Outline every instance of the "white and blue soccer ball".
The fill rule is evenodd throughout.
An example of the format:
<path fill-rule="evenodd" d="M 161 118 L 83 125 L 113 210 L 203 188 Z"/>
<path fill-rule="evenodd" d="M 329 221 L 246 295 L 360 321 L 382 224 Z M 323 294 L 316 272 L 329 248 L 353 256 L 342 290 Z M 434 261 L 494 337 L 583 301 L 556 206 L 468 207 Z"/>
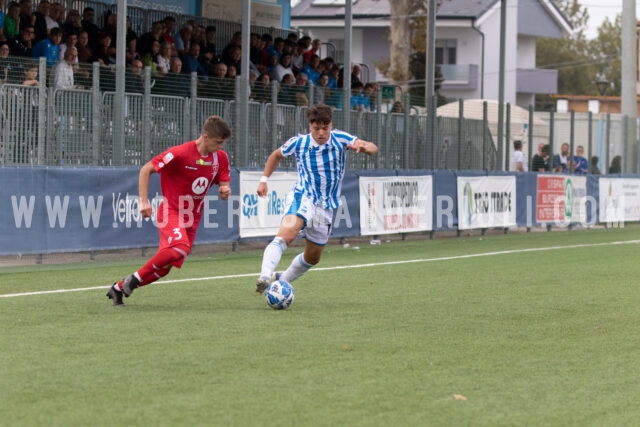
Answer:
<path fill-rule="evenodd" d="M 275 310 L 282 310 L 288 308 L 293 303 L 295 295 L 294 288 L 287 282 L 282 280 L 278 280 L 271 283 L 267 288 L 265 292 L 265 297 L 268 305 Z"/>

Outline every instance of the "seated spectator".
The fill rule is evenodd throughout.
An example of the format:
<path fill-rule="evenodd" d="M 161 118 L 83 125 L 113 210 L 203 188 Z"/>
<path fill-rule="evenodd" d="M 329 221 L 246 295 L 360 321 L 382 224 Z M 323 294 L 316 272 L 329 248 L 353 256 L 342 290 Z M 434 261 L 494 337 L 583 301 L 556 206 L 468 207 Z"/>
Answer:
<path fill-rule="evenodd" d="M 319 58 L 321 45 L 321 40 L 317 39 L 313 39 L 311 42 L 311 47 L 304 54 L 304 58 L 305 64 L 310 62 L 313 55 L 317 55 Z"/>
<path fill-rule="evenodd" d="M 175 41 L 174 36 L 176 25 L 176 20 L 173 16 L 169 15 L 164 18 L 164 29 L 163 33 L 161 37 L 161 43 L 164 41 L 168 42 L 173 50 L 175 47 Z M 174 53 L 177 54 L 177 51 Z M 173 51 L 172 54 L 173 56 Z"/>
<path fill-rule="evenodd" d="M 75 9 L 69 10 L 69 12 L 64 23 L 62 24 L 61 28 L 63 32 L 64 37 L 72 33 L 77 35 L 82 29 L 81 17 L 79 11 Z"/>
<path fill-rule="evenodd" d="M 285 39 L 291 43 L 296 44 L 297 44 L 298 40 L 298 34 L 294 32 L 290 32 L 287 36 L 287 39 Z"/>
<path fill-rule="evenodd" d="M 3 28 L 3 34 L 6 39 L 10 39 L 18 36 L 21 34 L 20 21 L 20 7 L 18 3 L 12 0 L 8 5 Z M 33 27 L 31 27 L 31 31 L 33 31 Z M 27 27 L 23 27 L 23 29 Z"/>
<path fill-rule="evenodd" d="M 271 73 L 272 78 L 277 81 L 281 81 L 285 74 L 294 74 L 293 70 L 291 67 L 291 54 L 283 53 L 278 64 L 275 65 Z"/>
<path fill-rule="evenodd" d="M 10 54 L 13 56 L 25 57 L 32 58 L 32 40 L 34 36 L 34 30 L 32 26 L 28 26 L 21 30 L 19 35 L 13 37 L 8 40 L 10 50 Z"/>
<path fill-rule="evenodd" d="M 94 23 L 95 15 L 95 10 L 90 7 L 86 7 L 83 9 L 83 13 L 81 22 L 82 28 L 87 34 L 88 38 L 88 42 L 87 46 L 89 50 L 93 51 L 99 43 L 100 31 L 99 27 Z M 79 54 L 80 57 L 80 51 Z"/>
<path fill-rule="evenodd" d="M 94 62 L 94 56 L 92 50 L 89 46 L 89 36 L 86 30 L 82 30 L 78 36 L 78 41 L 76 45 L 78 56 L 78 63 L 90 63 Z"/>
<path fill-rule="evenodd" d="M 284 41 L 285 40 L 280 37 L 276 37 L 272 45 L 266 47 L 266 51 L 268 56 L 275 55 L 279 61 L 284 48 Z"/>
<path fill-rule="evenodd" d="M 154 42 L 161 43 L 162 37 L 164 27 L 162 21 L 157 21 L 152 24 L 151 31 L 148 32 L 141 35 L 137 43 L 137 49 L 139 54 L 141 58 L 145 57 L 148 54 L 152 53 Z"/>
<path fill-rule="evenodd" d="M 228 67 L 222 61 L 214 65 L 214 74 L 212 78 L 210 78 L 207 86 L 210 92 L 216 98 L 227 100 L 233 99 L 235 95 L 235 80 L 233 79 L 226 78 Z"/>
<path fill-rule="evenodd" d="M 21 29 L 28 25 L 33 25 L 32 18 L 32 4 L 31 0 L 19 0 L 19 19 L 20 17 L 19 25 L 19 29 Z"/>
<path fill-rule="evenodd" d="M 551 146 L 545 143 L 542 147 L 539 153 L 535 154 L 532 160 L 532 164 L 531 171 L 534 172 L 547 172 L 551 171 L 549 161 L 551 157 Z"/>
<path fill-rule="evenodd" d="M 47 29 L 50 35 L 51 30 L 54 28 L 60 28 L 63 23 L 64 19 L 65 8 L 62 4 L 58 2 L 53 2 L 50 7 L 50 11 L 49 15 L 45 18 L 47 23 Z"/>
<path fill-rule="evenodd" d="M 64 58 L 66 50 L 71 47 L 76 47 L 78 39 L 78 36 L 74 33 L 69 33 L 65 38 L 65 43 L 60 44 L 58 47 L 58 61 L 62 61 Z M 76 55 L 74 62 L 78 64 L 78 55 Z"/>
<path fill-rule="evenodd" d="M 66 49 L 64 58 L 53 67 L 50 75 L 49 86 L 58 89 L 71 89 L 75 88 L 74 79 L 74 73 L 73 64 L 77 58 L 77 49 L 73 46 Z"/>
<path fill-rule="evenodd" d="M 33 22 L 35 34 L 34 38 L 34 42 L 38 42 L 48 37 L 48 33 L 46 17 L 49 16 L 50 10 L 50 4 L 48 0 L 41 0 L 38 5 L 37 10 L 33 14 Z"/>
<path fill-rule="evenodd" d="M 189 76 L 181 72 L 182 64 L 181 60 L 177 57 L 172 57 L 169 72 L 165 75 L 157 78 L 155 84 L 152 89 L 152 92 L 161 95 L 172 96 L 189 97 L 191 93 L 191 84 Z"/>
<path fill-rule="evenodd" d="M 3 84 L 10 83 L 9 77 L 12 72 L 13 66 L 11 62 L 8 58 L 10 51 L 8 43 L 5 41 L 0 41 L 0 85 Z"/>
<path fill-rule="evenodd" d="M 198 59 L 200 55 L 200 46 L 197 42 L 193 42 L 190 44 L 189 51 L 185 54 L 180 56 L 182 63 L 182 73 L 189 74 L 195 72 L 200 76 L 206 77 L 207 73 L 206 69 L 200 63 Z"/>
<path fill-rule="evenodd" d="M 259 102 L 271 102 L 271 80 L 269 74 L 263 72 L 257 79 L 252 86 L 251 97 L 254 101 Z"/>
<path fill-rule="evenodd" d="M 314 88 L 314 96 L 313 98 L 314 104 L 325 104 L 325 99 L 329 97 L 331 89 L 328 88 L 328 84 L 329 80 L 328 74 L 323 73 L 318 80 L 317 84 Z"/>
<path fill-rule="evenodd" d="M 285 74 L 280 84 L 280 89 L 278 93 L 278 98 L 277 100 L 278 104 L 292 105 L 296 105 L 296 94 L 299 92 L 295 86 L 295 80 L 293 74 Z"/>
<path fill-rule="evenodd" d="M 399 114 L 404 113 L 404 106 L 402 102 L 400 101 L 395 101 L 393 104 L 390 112 Z"/>
<path fill-rule="evenodd" d="M 361 82 L 355 82 L 351 88 L 352 92 L 350 100 L 351 105 L 351 109 L 358 111 L 369 111 L 370 106 L 368 97 L 363 94 L 363 90 L 364 86 Z"/>
<path fill-rule="evenodd" d="M 590 163 L 588 173 L 591 174 L 601 174 L 601 172 L 598 166 L 599 161 L 599 157 L 597 156 L 593 156 L 590 161 Z"/>
<path fill-rule="evenodd" d="M 225 78 L 229 79 L 235 79 L 237 76 L 237 71 L 234 66 L 231 66 L 227 67 L 227 72 L 225 76 Z"/>
<path fill-rule="evenodd" d="M 561 153 L 553 155 L 553 167 L 555 172 L 562 172 L 566 173 L 573 170 L 573 161 L 572 157 L 569 152 L 569 143 L 563 143 L 561 147 Z"/>
<path fill-rule="evenodd" d="M 610 174 L 617 174 L 622 173 L 622 160 L 620 155 L 613 157 L 609 171 Z"/>
<path fill-rule="evenodd" d="M 129 62 L 132 66 L 135 59 L 139 59 L 145 67 L 150 67 L 152 76 L 155 76 L 158 70 L 158 61 L 160 54 L 161 46 L 159 42 L 154 40 L 152 44 L 151 51 L 146 53 L 145 55 L 139 58 L 134 58 Z M 166 68 L 164 68 L 164 74 L 168 69 L 169 60 L 167 57 L 166 64 Z M 171 46 L 167 42 L 163 42 L 164 45 L 166 43 L 170 52 Z"/>
<path fill-rule="evenodd" d="M 58 55 L 58 46 L 62 39 L 62 30 L 58 27 L 51 29 L 51 30 L 48 38 L 37 43 L 33 48 L 32 53 L 32 57 L 36 59 L 41 57 L 45 57 L 47 62 L 47 66 L 51 67 L 55 65 L 59 62 Z"/>
<path fill-rule="evenodd" d="M 378 87 L 376 83 L 369 83 L 364 84 L 363 92 L 363 96 L 368 99 L 369 107 L 369 111 L 376 111 L 377 107 L 377 101 L 376 94 L 378 90 Z"/>
<path fill-rule="evenodd" d="M 169 71 L 171 57 L 172 47 L 171 43 L 167 41 L 163 41 L 160 47 L 160 53 L 156 56 L 157 70 L 158 73 L 165 74 Z"/>
<path fill-rule="evenodd" d="M 223 62 L 228 66 L 234 66 L 238 75 L 241 75 L 241 48 L 237 46 L 231 48 L 228 55 L 225 60 L 223 56 Z"/>
<path fill-rule="evenodd" d="M 108 32 L 102 33 L 99 39 L 99 44 L 94 53 L 94 57 L 100 64 L 104 66 L 115 65 L 115 58 L 112 54 L 111 45 L 111 35 Z"/>
<path fill-rule="evenodd" d="M 229 65 L 230 60 L 236 61 L 232 57 L 232 51 L 236 48 L 241 49 L 242 45 L 242 35 L 240 31 L 238 31 L 233 34 L 232 38 L 229 43 L 225 46 L 220 55 L 222 61 Z M 234 65 L 236 64 L 231 64 Z"/>
<path fill-rule="evenodd" d="M 291 55 L 292 70 L 293 69 L 295 74 L 301 71 L 305 64 L 304 62 L 305 42 L 301 40 L 296 43 L 296 45 Z"/>
<path fill-rule="evenodd" d="M 144 93 L 144 83 L 143 66 L 143 62 L 138 59 L 134 59 L 128 67 L 127 66 L 125 81 L 125 91 L 128 93 L 136 93 L 140 94 Z"/>
<path fill-rule="evenodd" d="M 176 49 L 178 55 L 182 55 L 187 54 L 189 49 L 191 40 L 191 36 L 193 29 L 191 25 L 185 23 L 181 28 L 178 34 L 174 38 L 175 45 Z"/>
<path fill-rule="evenodd" d="M 37 63 L 31 62 L 26 62 L 23 67 L 23 75 L 20 81 L 21 84 L 27 86 L 39 86 L 38 73 L 38 67 Z"/>
<path fill-rule="evenodd" d="M 355 63 L 352 67 L 351 78 L 351 85 L 353 86 L 354 83 L 361 82 L 360 76 L 361 74 L 361 69 L 360 65 L 356 64 Z"/>
<path fill-rule="evenodd" d="M 576 147 L 576 154 L 573 159 L 575 166 L 575 173 L 583 175 L 587 174 L 589 167 L 587 159 L 583 157 L 584 153 L 584 146 L 580 145 Z"/>
<path fill-rule="evenodd" d="M 309 62 L 303 67 L 302 72 L 307 74 L 309 80 L 315 85 L 317 82 L 322 70 L 319 69 L 320 59 L 318 55 L 312 55 Z"/>
<path fill-rule="evenodd" d="M 328 87 L 331 89 L 339 89 L 338 83 L 340 75 L 340 66 L 336 64 L 334 64 L 329 70 L 329 80 Z"/>
<path fill-rule="evenodd" d="M 215 39 L 216 35 L 216 27 L 211 25 L 206 27 L 205 32 L 205 36 L 201 44 L 200 49 L 200 62 L 208 69 L 210 64 L 218 59 L 217 55 Z"/>
<path fill-rule="evenodd" d="M 125 60 L 127 64 L 131 64 L 134 59 L 140 59 L 141 56 L 137 50 L 137 43 L 138 37 L 135 31 L 131 27 L 132 24 L 130 19 L 127 15 L 126 19 L 126 23 L 127 29 L 126 28 L 125 53 Z"/>

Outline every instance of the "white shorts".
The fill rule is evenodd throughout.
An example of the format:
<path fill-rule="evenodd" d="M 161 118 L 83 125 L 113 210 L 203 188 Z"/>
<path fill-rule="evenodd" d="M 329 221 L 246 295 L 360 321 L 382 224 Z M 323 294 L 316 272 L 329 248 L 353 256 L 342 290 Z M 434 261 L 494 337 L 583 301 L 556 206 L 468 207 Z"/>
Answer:
<path fill-rule="evenodd" d="M 316 245 L 323 246 L 327 244 L 330 235 L 333 215 L 333 209 L 324 209 L 314 204 L 312 200 L 301 193 L 292 192 L 287 194 L 285 201 L 285 215 L 295 215 L 303 219 L 305 223 L 303 227 L 302 234 L 305 238 Z"/>

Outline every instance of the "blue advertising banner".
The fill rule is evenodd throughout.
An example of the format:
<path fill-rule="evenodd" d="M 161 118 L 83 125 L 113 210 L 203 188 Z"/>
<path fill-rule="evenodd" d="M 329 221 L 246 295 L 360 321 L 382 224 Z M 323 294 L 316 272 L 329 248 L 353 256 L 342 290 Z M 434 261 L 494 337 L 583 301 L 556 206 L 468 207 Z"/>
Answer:
<path fill-rule="evenodd" d="M 158 234 L 152 219 L 142 219 L 138 212 L 138 168 L 29 168 L 5 167 L 0 169 L 0 180 L 3 184 L 0 190 L 0 220 L 3 225 L 3 231 L 0 235 L 0 255 L 118 249 L 158 246 Z M 195 243 L 210 243 L 234 241 L 238 233 L 237 227 L 240 205 L 237 194 L 238 171 L 232 172 L 232 192 L 237 198 L 228 202 L 218 200 L 215 186 L 210 192 Z M 155 208 L 161 202 L 160 177 L 154 173 L 150 182 L 149 195 Z"/>

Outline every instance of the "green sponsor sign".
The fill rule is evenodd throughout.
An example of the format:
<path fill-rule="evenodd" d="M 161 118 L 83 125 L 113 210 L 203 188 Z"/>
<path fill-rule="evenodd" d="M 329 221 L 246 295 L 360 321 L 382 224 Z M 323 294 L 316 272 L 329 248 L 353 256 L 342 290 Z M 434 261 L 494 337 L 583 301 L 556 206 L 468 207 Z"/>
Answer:
<path fill-rule="evenodd" d="M 383 99 L 394 99 L 395 97 L 395 91 L 396 87 L 394 86 L 382 86 L 381 90 Z"/>

